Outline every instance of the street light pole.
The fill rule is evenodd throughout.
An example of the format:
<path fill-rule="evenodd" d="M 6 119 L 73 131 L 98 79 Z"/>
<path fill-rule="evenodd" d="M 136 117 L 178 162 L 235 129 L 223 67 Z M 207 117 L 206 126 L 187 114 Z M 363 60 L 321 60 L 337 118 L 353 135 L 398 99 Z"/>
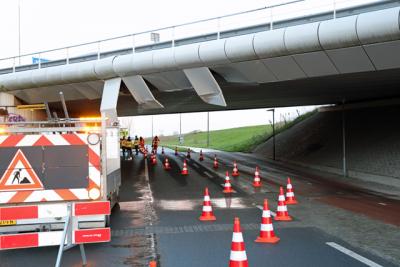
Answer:
<path fill-rule="evenodd" d="M 182 115 L 180 112 L 179 117 L 179 144 L 182 145 Z"/>
<path fill-rule="evenodd" d="M 209 121 L 209 112 L 207 112 L 207 147 L 209 147 L 210 143 L 210 136 Z"/>
<path fill-rule="evenodd" d="M 276 149 L 275 132 L 275 109 L 270 109 L 266 111 L 272 111 L 273 117 L 272 130 L 273 128 L 273 158 L 274 162 L 276 159 Z"/>
<path fill-rule="evenodd" d="M 343 100 L 342 107 L 342 160 L 343 176 L 346 177 L 347 177 L 347 170 L 346 153 L 346 125 L 345 108 L 345 104 Z"/>
<path fill-rule="evenodd" d="M 20 58 L 21 54 L 21 27 L 20 10 L 20 0 L 18 2 L 18 55 L 19 65 L 21 65 L 21 56 Z"/>
<path fill-rule="evenodd" d="M 153 134 L 154 133 L 153 130 L 154 130 L 153 125 L 154 127 L 153 122 L 153 114 L 151 117 L 151 125 L 152 137 L 152 141 L 154 137 Z"/>

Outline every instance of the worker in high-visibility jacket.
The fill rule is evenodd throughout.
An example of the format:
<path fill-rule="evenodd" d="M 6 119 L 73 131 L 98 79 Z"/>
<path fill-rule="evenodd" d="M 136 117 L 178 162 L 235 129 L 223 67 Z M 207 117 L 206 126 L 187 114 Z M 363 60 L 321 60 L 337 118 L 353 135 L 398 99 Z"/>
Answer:
<path fill-rule="evenodd" d="M 132 153 L 133 143 L 130 136 L 129 136 L 126 141 L 125 143 L 128 156 L 128 160 L 132 160 Z"/>
<path fill-rule="evenodd" d="M 136 134 L 133 144 L 135 151 L 136 156 L 138 155 L 139 151 L 139 140 L 137 135 Z"/>
<path fill-rule="evenodd" d="M 126 146 L 126 141 L 127 141 L 124 135 L 120 140 L 120 145 L 122 152 L 122 158 L 125 159 L 126 157 L 126 151 L 127 153 Z"/>

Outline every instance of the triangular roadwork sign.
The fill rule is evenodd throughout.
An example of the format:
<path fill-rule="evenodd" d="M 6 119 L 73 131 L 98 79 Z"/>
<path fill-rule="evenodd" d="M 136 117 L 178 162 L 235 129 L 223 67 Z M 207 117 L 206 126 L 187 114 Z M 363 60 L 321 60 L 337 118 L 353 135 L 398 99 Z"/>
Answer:
<path fill-rule="evenodd" d="M 7 169 L 0 180 L 0 191 L 7 191 L 30 190 L 40 190 L 44 189 L 42 183 L 32 167 L 23 153 L 19 148 Z"/>

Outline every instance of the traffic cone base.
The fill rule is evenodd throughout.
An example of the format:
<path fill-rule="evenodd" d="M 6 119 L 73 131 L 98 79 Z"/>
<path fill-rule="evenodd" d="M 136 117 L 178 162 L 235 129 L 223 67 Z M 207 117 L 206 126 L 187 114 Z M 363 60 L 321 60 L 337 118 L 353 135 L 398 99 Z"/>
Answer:
<path fill-rule="evenodd" d="M 262 184 L 261 183 L 260 178 L 256 179 L 255 178 L 252 185 L 254 186 L 252 187 L 261 187 Z"/>
<path fill-rule="evenodd" d="M 216 219 L 217 218 L 213 215 L 210 215 L 206 216 L 200 216 L 199 219 L 201 221 L 215 221 Z"/>
<path fill-rule="evenodd" d="M 234 261 L 230 261 L 229 267 L 248 267 L 248 263 L 246 261 L 245 263 L 241 262 Z"/>
<path fill-rule="evenodd" d="M 288 215 L 289 216 L 278 216 L 280 217 L 276 216 L 275 215 L 274 220 L 279 221 L 292 221 L 293 219 L 292 217 Z"/>
<path fill-rule="evenodd" d="M 232 193 L 235 191 L 230 187 L 228 188 L 223 190 L 223 193 Z"/>
<path fill-rule="evenodd" d="M 286 200 L 286 204 L 289 205 L 293 205 L 298 204 L 298 201 L 296 200 Z"/>
<path fill-rule="evenodd" d="M 255 242 L 260 243 L 275 243 L 279 242 L 280 238 L 279 238 L 275 236 L 271 237 L 258 237 L 255 241 Z"/>

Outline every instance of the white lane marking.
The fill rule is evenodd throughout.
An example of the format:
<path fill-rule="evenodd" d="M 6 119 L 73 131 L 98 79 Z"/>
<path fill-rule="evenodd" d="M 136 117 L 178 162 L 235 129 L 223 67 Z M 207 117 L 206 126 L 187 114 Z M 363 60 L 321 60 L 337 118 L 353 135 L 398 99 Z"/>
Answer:
<path fill-rule="evenodd" d="M 373 267 L 383 267 L 383 266 L 376 263 L 354 252 L 348 249 L 333 242 L 326 242 L 327 245 L 332 247 L 349 256 L 363 263 L 368 266 Z"/>
<path fill-rule="evenodd" d="M 203 173 L 206 175 L 210 178 L 214 177 L 208 172 L 206 171 Z"/>
<path fill-rule="evenodd" d="M 145 160 L 145 175 L 146 181 L 148 185 L 148 187 L 150 198 L 150 202 L 153 203 L 154 201 L 153 195 L 152 192 L 150 185 L 149 177 L 149 173 L 147 160 Z"/>
<path fill-rule="evenodd" d="M 377 204 L 384 206 L 388 205 L 387 204 L 382 202 L 380 202 Z"/>
<path fill-rule="evenodd" d="M 271 215 L 274 217 L 276 216 L 276 213 L 270 210 Z M 263 206 L 259 205 L 255 206 L 261 210 L 263 210 Z"/>

